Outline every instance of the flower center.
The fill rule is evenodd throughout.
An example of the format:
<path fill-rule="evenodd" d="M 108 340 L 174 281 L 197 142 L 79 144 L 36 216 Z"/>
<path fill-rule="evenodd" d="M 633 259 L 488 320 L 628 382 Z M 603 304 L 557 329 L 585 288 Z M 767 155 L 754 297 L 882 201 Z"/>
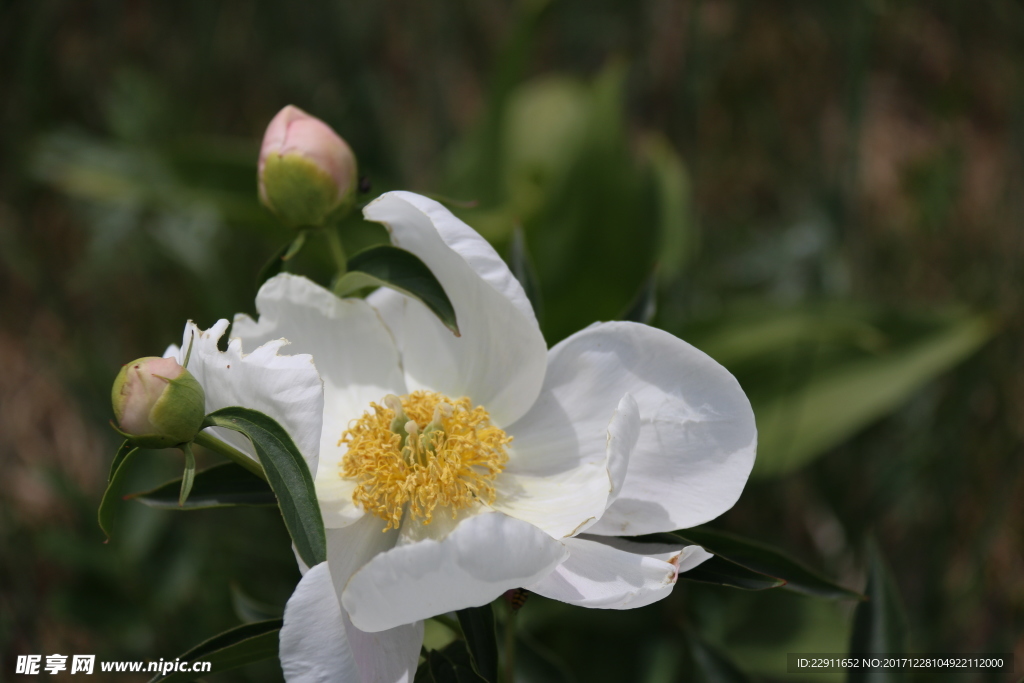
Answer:
<path fill-rule="evenodd" d="M 388 522 L 386 529 L 398 528 L 404 513 L 428 525 L 437 507 L 450 509 L 452 517 L 478 500 L 490 505 L 496 497 L 493 482 L 507 462 L 507 445 L 513 439 L 491 424 L 489 414 L 482 406 L 473 407 L 468 398 L 451 399 L 435 392 L 417 391 L 400 398 L 393 395 L 385 397 L 383 406 L 371 402 L 371 410 L 351 422 L 339 441 L 349 447 L 340 464 L 342 477 L 355 479 L 357 484 L 353 497 L 355 503 Z"/>

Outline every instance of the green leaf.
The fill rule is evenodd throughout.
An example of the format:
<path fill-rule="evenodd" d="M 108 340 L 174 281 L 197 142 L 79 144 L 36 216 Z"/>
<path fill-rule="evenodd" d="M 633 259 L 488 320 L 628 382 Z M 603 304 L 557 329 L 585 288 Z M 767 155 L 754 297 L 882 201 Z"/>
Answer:
<path fill-rule="evenodd" d="M 497 683 L 498 677 L 498 648 L 493 611 L 491 605 L 487 604 L 481 607 L 469 608 L 457 611 L 457 616 L 466 639 L 468 651 L 471 656 L 474 670 L 488 683 Z"/>
<path fill-rule="evenodd" d="M 333 285 L 335 295 L 343 297 L 368 287 L 385 286 L 418 300 L 428 307 L 456 336 L 460 335 L 454 308 L 442 286 L 430 269 L 416 256 L 410 252 L 390 245 L 378 245 L 360 252 L 350 258 L 347 265 L 348 272 Z"/>
<path fill-rule="evenodd" d="M 106 490 L 105 490 L 98 509 L 98 523 L 109 541 L 112 529 L 114 508 L 118 499 L 118 492 L 123 484 L 124 474 L 127 470 L 127 466 L 139 449 L 131 446 L 126 441 L 115 456 Z"/>
<path fill-rule="evenodd" d="M 694 679 L 695 683 L 752 683 L 752 679 L 723 654 L 705 642 L 691 631 L 687 631 L 687 642 L 693 666 Z"/>
<path fill-rule="evenodd" d="M 312 478 L 305 460 L 286 431 L 273 419 L 257 411 L 239 407 L 227 407 L 207 415 L 206 424 L 238 431 L 248 437 L 257 453 L 270 485 L 276 495 L 285 524 L 303 562 L 311 567 L 326 560 L 325 532 Z"/>
<path fill-rule="evenodd" d="M 112 480 L 117 470 L 128 454 L 136 449 L 129 441 L 125 440 L 121 445 L 116 453 L 111 465 L 108 476 L 108 485 Z"/>
<path fill-rule="evenodd" d="M 517 681 L 520 677 L 532 683 L 574 683 L 575 678 L 565 664 L 554 654 L 538 643 L 524 631 L 520 630 L 516 636 L 515 670 Z"/>
<path fill-rule="evenodd" d="M 657 308 L 657 269 L 654 269 L 644 281 L 634 298 L 620 316 L 620 320 L 649 324 L 655 316 Z"/>
<path fill-rule="evenodd" d="M 474 670 L 472 666 L 472 659 L 465 641 L 457 640 L 442 650 L 425 651 L 425 661 L 419 666 L 413 683 L 487 683 Z"/>
<path fill-rule="evenodd" d="M 854 621 L 849 650 L 851 654 L 906 654 L 907 627 L 896 585 L 882 559 L 876 544 L 872 542 L 869 546 L 869 567 L 866 591 L 867 600 L 858 605 L 854 615 Z M 907 679 L 903 669 L 889 670 L 851 669 L 848 674 L 847 683 L 896 683 Z"/>
<path fill-rule="evenodd" d="M 716 556 L 711 558 L 694 568 L 679 574 L 679 580 L 684 580 L 715 584 L 747 590 L 762 590 L 776 588 L 784 586 L 786 581 L 755 572 L 720 557 Z"/>
<path fill-rule="evenodd" d="M 221 633 L 207 640 L 181 655 L 178 659 L 185 664 L 201 661 L 211 663 L 211 673 L 218 673 L 252 663 L 278 657 L 279 632 L 284 622 L 280 618 L 239 626 Z M 204 674 L 188 672 L 170 672 L 166 675 L 158 675 L 150 679 L 149 683 L 184 683 L 194 680 Z"/>
<path fill-rule="evenodd" d="M 517 226 L 512 237 L 510 253 L 510 268 L 513 274 L 523 287 L 526 294 L 533 308 L 535 315 L 539 321 L 543 321 L 543 299 L 537 272 L 530 256 L 525 240 L 524 232 L 521 226 Z"/>
<path fill-rule="evenodd" d="M 803 466 L 816 456 L 839 444 L 867 425 L 898 407 L 923 385 L 972 354 L 992 335 L 992 324 L 984 317 L 961 317 L 947 323 L 938 330 L 890 352 L 844 363 L 823 373 L 815 375 L 797 391 L 754 403 L 759 438 L 758 453 L 754 468 L 754 476 L 777 476 Z"/>
<path fill-rule="evenodd" d="M 306 230 L 300 230 L 294 239 L 282 246 L 266 263 L 259 272 L 256 283 L 257 289 L 265 282 L 283 271 L 287 262 L 296 256 L 304 245 L 308 234 Z"/>
<path fill-rule="evenodd" d="M 195 469 L 196 465 L 193 451 L 190 443 L 186 443 L 182 445 L 182 450 L 185 456 L 185 466 L 181 483 L 178 502 L 179 507 L 185 505 L 193 486 L 195 475 Z"/>
<path fill-rule="evenodd" d="M 268 483 L 248 470 L 234 463 L 225 463 L 205 469 L 196 473 L 190 496 L 184 505 L 178 506 L 178 494 L 181 484 L 181 479 L 172 480 L 152 490 L 131 494 L 126 498 L 134 499 L 152 507 L 191 510 L 243 505 L 256 506 L 277 506 L 277 500 Z"/>
<path fill-rule="evenodd" d="M 671 533 L 686 541 L 699 545 L 715 555 L 751 570 L 786 582 L 784 588 L 802 594 L 830 599 L 864 599 L 863 595 L 835 584 L 773 547 L 728 533 L 702 528 L 696 528 L 676 531 Z"/>

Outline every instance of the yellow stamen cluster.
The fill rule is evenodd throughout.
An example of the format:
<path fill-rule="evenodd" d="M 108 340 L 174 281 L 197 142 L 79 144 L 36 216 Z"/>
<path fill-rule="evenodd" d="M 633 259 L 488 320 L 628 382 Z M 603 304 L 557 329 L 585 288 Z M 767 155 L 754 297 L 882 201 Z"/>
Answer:
<path fill-rule="evenodd" d="M 349 447 L 340 465 L 342 477 L 356 479 L 357 485 L 352 499 L 364 509 L 389 522 L 386 529 L 398 528 L 405 511 L 414 519 L 429 525 L 437 508 L 448 508 L 453 516 L 478 500 L 490 505 L 496 497 L 493 482 L 507 462 L 507 445 L 513 439 L 491 424 L 489 414 L 482 406 L 473 407 L 468 398 L 450 399 L 436 392 L 418 391 L 400 398 L 389 396 L 382 405 L 371 403 L 371 410 L 352 422 L 339 441 Z"/>

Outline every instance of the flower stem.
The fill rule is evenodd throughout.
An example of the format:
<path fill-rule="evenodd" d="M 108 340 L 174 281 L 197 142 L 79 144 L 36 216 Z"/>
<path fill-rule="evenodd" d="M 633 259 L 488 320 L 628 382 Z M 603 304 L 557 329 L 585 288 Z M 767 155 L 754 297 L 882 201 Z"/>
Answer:
<path fill-rule="evenodd" d="M 516 618 L 517 614 L 515 610 L 510 610 L 505 621 L 504 638 L 504 669 L 503 673 L 504 683 L 514 683 L 514 664 L 516 641 Z"/>
<path fill-rule="evenodd" d="M 327 226 L 324 231 L 328 242 L 329 249 L 337 271 L 335 278 L 336 280 L 346 274 L 347 270 L 347 257 L 338 232 L 337 228 L 333 226 Z"/>
<path fill-rule="evenodd" d="M 204 431 L 200 431 L 195 437 L 194 442 L 225 457 L 267 481 L 267 477 L 261 465 L 256 461 L 245 454 L 219 439 Z"/>

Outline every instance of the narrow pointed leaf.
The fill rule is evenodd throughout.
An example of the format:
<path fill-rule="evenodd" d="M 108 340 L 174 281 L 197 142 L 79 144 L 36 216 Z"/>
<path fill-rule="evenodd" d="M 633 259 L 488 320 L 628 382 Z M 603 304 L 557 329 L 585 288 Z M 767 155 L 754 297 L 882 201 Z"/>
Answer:
<path fill-rule="evenodd" d="M 131 452 L 136 448 L 126 439 L 121 445 L 116 453 L 111 465 L 108 476 L 108 484 L 112 481 L 115 474 L 122 462 L 127 456 Z"/>
<path fill-rule="evenodd" d="M 474 670 L 488 683 L 497 683 L 498 677 L 498 648 L 494 617 L 492 608 L 490 604 L 480 607 L 464 609 L 457 612 L 459 622 L 465 636 L 469 654 L 471 655 Z"/>
<path fill-rule="evenodd" d="M 129 446 L 126 441 L 116 454 L 109 481 L 100 503 L 98 511 L 98 523 L 109 541 L 111 537 L 114 511 L 116 503 L 119 499 L 118 492 L 122 487 L 125 474 L 128 465 L 140 449 Z"/>
<path fill-rule="evenodd" d="M 707 551 L 753 571 L 786 581 L 785 589 L 807 595 L 831 599 L 850 599 L 863 600 L 864 596 L 828 580 L 775 548 L 728 533 L 699 528 L 671 532 L 684 540 L 701 546 Z"/>
<path fill-rule="evenodd" d="M 762 590 L 781 587 L 786 581 L 755 572 L 716 555 L 694 568 L 679 574 L 678 580 L 683 580 L 715 584 L 748 590 Z"/>
<path fill-rule="evenodd" d="M 336 295 L 343 297 L 368 287 L 386 286 L 422 302 L 458 337 L 459 331 L 454 308 L 442 286 L 430 269 L 416 256 L 410 252 L 390 245 L 381 245 L 367 249 L 352 256 L 347 263 L 348 272 L 335 283 L 333 289 Z"/>
<path fill-rule="evenodd" d="M 273 419 L 257 411 L 239 407 L 228 407 L 216 411 L 207 416 L 207 424 L 237 431 L 247 436 L 254 446 L 269 483 L 277 497 L 285 524 L 300 556 L 307 566 L 314 566 L 326 560 L 326 545 L 324 528 L 312 478 L 305 460 L 286 431 Z"/>
<path fill-rule="evenodd" d="M 419 666 L 413 683 L 486 683 L 473 669 L 471 657 L 464 641 L 458 640 L 441 650 L 426 651 L 424 655 L 425 661 Z"/>
<path fill-rule="evenodd" d="M 278 654 L 279 633 L 284 621 L 280 619 L 274 619 L 240 626 L 221 633 L 207 640 L 178 657 L 184 663 L 211 662 L 211 673 L 218 673 L 259 661 L 276 658 Z M 165 675 L 158 675 L 150 679 L 149 683 L 184 683 L 195 680 L 205 674 L 189 672 L 171 672 Z"/>
<path fill-rule="evenodd" d="M 178 493 L 181 487 L 181 479 L 175 479 L 149 491 L 135 493 L 127 496 L 152 507 L 191 510 L 243 505 L 254 506 L 275 506 L 278 500 L 267 482 L 235 463 L 225 463 L 197 472 L 194 479 L 190 496 L 184 505 L 178 506 Z"/>
<path fill-rule="evenodd" d="M 527 247 L 523 229 L 518 225 L 513 234 L 510 252 L 510 268 L 513 274 L 523 287 L 526 294 L 533 308 L 535 315 L 539 322 L 543 320 L 543 299 L 538 276 Z"/>
<path fill-rule="evenodd" d="M 883 561 L 876 545 L 872 542 L 869 548 L 869 570 L 866 590 L 867 600 L 859 604 L 855 612 L 849 652 L 854 655 L 869 654 L 906 654 L 907 628 L 897 588 Z M 848 672 L 847 683 L 896 683 L 906 680 L 905 669 L 884 670 L 852 669 Z"/>

